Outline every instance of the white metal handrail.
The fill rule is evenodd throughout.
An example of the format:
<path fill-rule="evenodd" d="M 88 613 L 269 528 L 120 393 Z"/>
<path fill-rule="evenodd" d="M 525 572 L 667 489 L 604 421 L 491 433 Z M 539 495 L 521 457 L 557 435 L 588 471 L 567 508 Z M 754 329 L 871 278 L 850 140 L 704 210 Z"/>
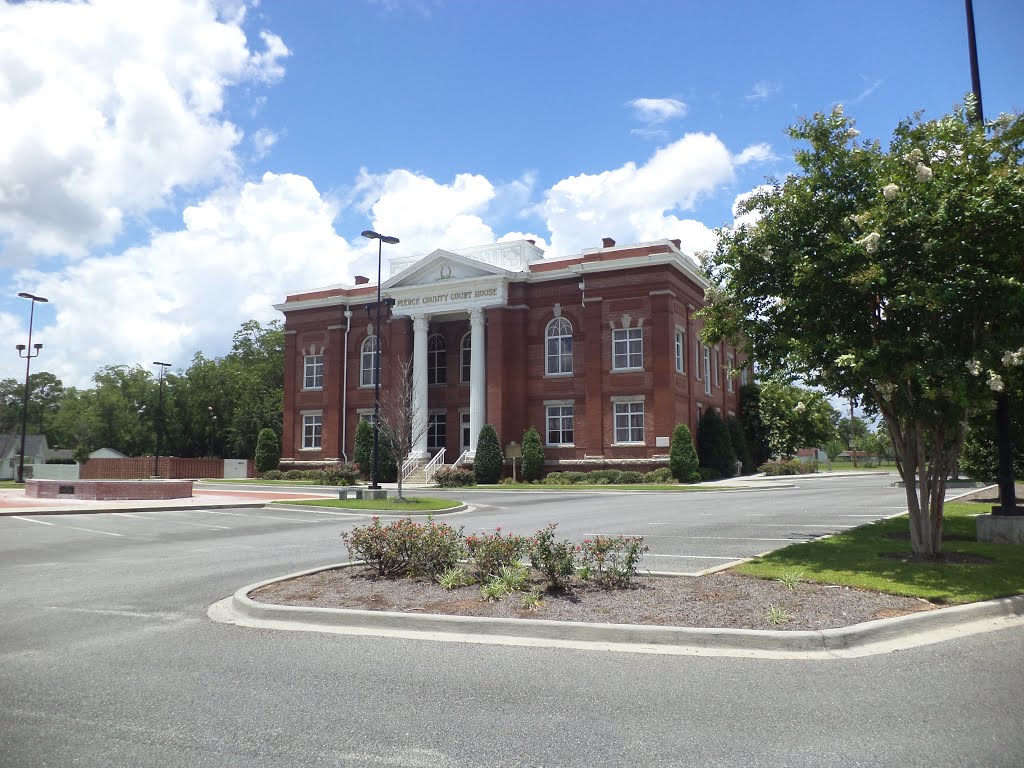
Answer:
<path fill-rule="evenodd" d="M 408 478 L 419 466 L 419 457 L 411 456 L 405 459 L 402 465 L 402 470 L 401 468 L 403 482 L 405 482 Z"/>
<path fill-rule="evenodd" d="M 424 479 L 425 483 L 429 483 L 443 461 L 445 453 L 445 448 L 442 447 L 434 457 L 427 464 L 424 468 Z"/>
<path fill-rule="evenodd" d="M 467 448 L 453 463 L 451 467 L 456 467 L 463 463 L 467 459 L 469 452 Z"/>

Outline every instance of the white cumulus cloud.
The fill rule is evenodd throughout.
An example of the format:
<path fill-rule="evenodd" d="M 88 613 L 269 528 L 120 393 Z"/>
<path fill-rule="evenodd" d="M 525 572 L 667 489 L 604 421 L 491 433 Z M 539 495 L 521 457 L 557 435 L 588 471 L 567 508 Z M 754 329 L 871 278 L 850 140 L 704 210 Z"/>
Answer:
<path fill-rule="evenodd" d="M 683 102 L 673 98 L 638 98 L 627 103 L 633 108 L 636 118 L 648 124 L 655 124 L 662 123 L 668 120 L 685 116 L 688 106 Z"/>
<path fill-rule="evenodd" d="M 176 188 L 219 181 L 235 170 L 234 150 L 241 138 L 241 131 L 222 115 L 226 88 L 245 81 L 271 82 L 282 75 L 281 61 L 289 52 L 279 37 L 264 31 L 259 51 L 251 48 L 241 27 L 244 5 L 229 15 L 218 15 L 216 4 L 206 0 L 143 2 L 136 0 L 96 0 L 92 2 L 0 4 L 0 239 L 5 245 L 0 261 L 11 265 L 24 264 L 35 254 L 85 255 L 93 245 L 108 243 L 122 231 L 125 219 L 162 205 Z"/>

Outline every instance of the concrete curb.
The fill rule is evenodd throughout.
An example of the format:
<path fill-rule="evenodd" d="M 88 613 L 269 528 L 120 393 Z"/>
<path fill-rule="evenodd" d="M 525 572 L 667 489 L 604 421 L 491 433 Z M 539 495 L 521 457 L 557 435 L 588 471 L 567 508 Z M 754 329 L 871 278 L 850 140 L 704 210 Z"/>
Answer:
<path fill-rule="evenodd" d="M 530 645 L 541 645 L 655 653 L 761 656 L 780 658 L 836 658 L 870 655 L 904 649 L 1009 626 L 1024 625 L 1024 595 L 862 623 L 853 626 L 817 631 L 788 631 L 696 628 L 434 615 L 277 605 L 255 602 L 248 595 L 256 589 L 297 577 L 351 565 L 342 562 L 252 584 L 237 590 L 232 597 L 211 607 L 209 615 L 216 620 L 253 626 L 454 641 Z"/>

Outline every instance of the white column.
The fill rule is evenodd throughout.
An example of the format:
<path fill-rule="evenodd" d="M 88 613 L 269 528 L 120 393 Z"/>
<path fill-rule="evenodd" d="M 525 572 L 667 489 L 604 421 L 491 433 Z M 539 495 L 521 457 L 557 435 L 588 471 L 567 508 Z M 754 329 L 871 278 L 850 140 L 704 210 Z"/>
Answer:
<path fill-rule="evenodd" d="M 480 431 L 485 424 L 486 404 L 485 345 L 485 321 L 483 309 L 471 309 L 470 313 L 471 339 L 470 404 L 470 441 L 469 450 L 471 455 L 475 455 L 476 447 Z"/>
<path fill-rule="evenodd" d="M 428 416 L 428 381 L 427 372 L 428 316 L 417 316 L 413 318 L 414 338 L 413 363 L 413 430 L 414 442 L 411 454 L 422 458 L 428 456 L 426 423 Z"/>

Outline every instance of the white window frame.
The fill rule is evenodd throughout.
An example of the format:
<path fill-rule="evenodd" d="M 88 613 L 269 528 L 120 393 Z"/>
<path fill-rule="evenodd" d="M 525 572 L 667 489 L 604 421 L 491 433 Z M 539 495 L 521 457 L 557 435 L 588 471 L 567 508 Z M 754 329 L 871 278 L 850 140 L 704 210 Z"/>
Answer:
<path fill-rule="evenodd" d="M 573 330 L 571 322 L 563 317 L 556 317 L 549 322 L 545 329 L 545 376 L 567 376 L 573 374 Z M 553 354 L 552 350 L 552 344 L 556 345 Z M 568 350 L 564 349 L 566 341 L 568 346 Z"/>
<path fill-rule="evenodd" d="M 740 375 L 741 382 L 741 386 L 746 386 L 748 383 L 748 369 L 745 365 L 741 370 Z"/>
<path fill-rule="evenodd" d="M 302 413 L 302 445 L 301 450 L 321 450 L 322 446 L 323 418 L 322 412 L 314 412 L 310 413 Z"/>
<path fill-rule="evenodd" d="M 360 348 L 360 387 L 373 387 L 375 384 L 375 378 L 378 368 L 374 356 L 379 354 L 379 344 L 375 335 L 369 335 L 363 342 Z"/>
<path fill-rule="evenodd" d="M 613 403 L 613 415 L 614 445 L 644 445 L 645 424 L 644 400 L 634 400 L 618 401 Z M 635 424 L 635 416 L 639 416 L 639 426 Z M 639 435 L 639 440 L 635 439 Z"/>
<path fill-rule="evenodd" d="M 462 338 L 460 342 L 460 383 L 465 384 L 469 384 L 471 380 L 471 332 L 467 332 Z"/>
<path fill-rule="evenodd" d="M 710 348 L 702 344 L 703 371 L 704 387 L 705 394 L 711 395 L 712 391 L 711 370 L 710 372 L 711 362 L 711 352 Z"/>
<path fill-rule="evenodd" d="M 630 328 L 612 329 L 612 371 L 643 371 L 643 334 L 642 327 Z M 625 348 L 621 352 L 616 348 Z M 639 359 L 639 365 L 634 364 Z M 626 365 L 619 365 L 620 361 Z"/>
<path fill-rule="evenodd" d="M 714 357 L 714 363 L 713 367 L 714 371 L 714 386 L 720 389 L 721 385 L 720 381 L 721 363 L 721 354 L 719 349 L 716 346 L 713 351 Z"/>
<path fill-rule="evenodd" d="M 429 451 L 434 452 L 438 451 L 447 444 L 447 413 L 443 410 L 436 410 L 428 413 L 427 434 L 427 447 Z M 441 434 L 444 438 L 443 444 L 437 444 L 438 428 L 439 425 L 444 425 Z M 433 436 L 434 442 L 430 441 Z"/>
<path fill-rule="evenodd" d="M 445 385 L 447 381 L 447 343 L 445 337 L 440 334 L 433 334 L 428 337 L 427 350 L 427 375 L 428 385 Z"/>
<path fill-rule="evenodd" d="M 674 340 L 675 364 L 676 373 L 685 374 L 685 330 L 676 326 Z"/>
<path fill-rule="evenodd" d="M 570 402 L 545 404 L 545 442 L 548 447 L 574 447 L 574 403 Z M 560 439 L 556 441 L 551 441 L 551 437 L 556 431 Z M 552 429 L 552 420 L 557 423 L 557 427 Z M 567 431 L 570 439 L 565 439 Z"/>
<path fill-rule="evenodd" d="M 731 354 L 726 355 L 726 363 L 727 369 L 726 373 L 727 381 L 727 390 L 731 393 L 735 391 L 734 376 L 732 371 L 735 366 L 735 357 Z"/>
<path fill-rule="evenodd" d="M 303 390 L 323 390 L 324 364 L 323 354 L 304 355 L 304 375 Z"/>

